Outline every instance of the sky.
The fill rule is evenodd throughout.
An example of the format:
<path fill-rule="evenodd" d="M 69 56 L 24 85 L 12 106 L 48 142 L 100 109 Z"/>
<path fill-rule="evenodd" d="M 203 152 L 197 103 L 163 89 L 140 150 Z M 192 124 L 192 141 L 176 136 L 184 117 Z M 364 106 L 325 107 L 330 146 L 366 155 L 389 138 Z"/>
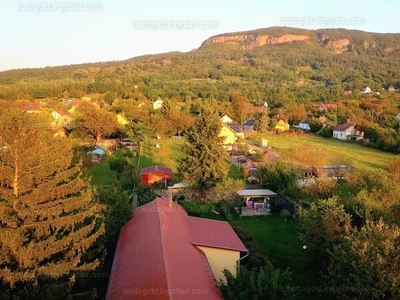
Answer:
<path fill-rule="evenodd" d="M 288 26 L 308 29 L 329 28 L 343 28 L 382 33 L 400 33 L 400 2 L 396 0 L 314 0 L 252 0 L 246 1 L 230 0 L 208 0 L 196 1 L 186 0 L 82 0 L 24 1 L 0 0 L 0 71 L 22 68 L 34 68 L 95 62 L 123 60 L 138 56 L 176 51 L 185 52 L 198 48 L 204 40 L 211 36 L 224 33 L 242 31 L 275 26 Z"/>

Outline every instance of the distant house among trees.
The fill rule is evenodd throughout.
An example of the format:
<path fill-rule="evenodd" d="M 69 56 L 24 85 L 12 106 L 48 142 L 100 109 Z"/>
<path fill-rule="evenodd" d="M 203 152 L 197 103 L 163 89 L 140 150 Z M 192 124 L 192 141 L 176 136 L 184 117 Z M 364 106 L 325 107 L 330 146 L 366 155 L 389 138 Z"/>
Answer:
<path fill-rule="evenodd" d="M 299 124 L 294 126 L 295 127 L 300 128 L 306 130 L 311 130 L 310 125 L 311 118 L 306 118 L 299 122 Z M 328 124 L 333 125 L 335 125 L 333 121 L 330 120 L 324 116 L 320 116 L 318 119 L 321 123 L 324 126 Z"/>
<path fill-rule="evenodd" d="M 330 110 L 338 108 L 336 104 L 325 103 L 321 103 L 323 104 L 318 104 L 313 106 L 313 107 L 321 112 Z"/>
<path fill-rule="evenodd" d="M 278 117 L 275 117 L 276 122 L 275 129 L 276 130 L 281 132 L 288 131 L 290 127 L 289 123 L 284 119 L 284 118 L 276 116 Z"/>
<path fill-rule="evenodd" d="M 236 143 L 237 137 L 236 132 L 229 126 L 229 123 L 222 123 L 222 127 L 220 132 L 218 136 L 223 138 L 223 140 L 222 142 L 223 146 L 228 146 L 228 147 L 233 145 Z"/>
<path fill-rule="evenodd" d="M 306 130 L 310 130 L 310 125 L 309 127 L 310 122 L 310 118 L 306 118 L 301 121 L 300 121 L 298 125 L 294 125 L 294 127 L 300 128 Z"/>
<path fill-rule="evenodd" d="M 246 131 L 254 131 L 254 120 L 253 119 L 246 121 L 243 125 L 243 130 Z"/>
<path fill-rule="evenodd" d="M 126 117 L 124 113 L 118 113 L 117 116 L 117 120 L 120 125 L 123 126 L 130 123 L 130 122 Z"/>
<path fill-rule="evenodd" d="M 33 102 L 35 103 L 25 103 L 21 104 L 20 109 L 21 110 L 30 113 L 36 113 L 41 112 L 43 108 L 43 104 L 38 102 Z"/>
<path fill-rule="evenodd" d="M 227 115 L 225 115 L 220 118 L 221 122 L 227 124 L 227 123 L 231 123 L 234 121 Z"/>
<path fill-rule="evenodd" d="M 355 128 L 356 124 L 355 122 L 350 122 L 350 120 L 348 120 L 348 122 L 341 124 L 333 128 L 333 138 L 346 141 L 350 139 L 356 132 Z"/>
<path fill-rule="evenodd" d="M 371 93 L 372 90 L 368 87 L 364 88 L 361 92 L 361 94 L 367 94 Z"/>
<path fill-rule="evenodd" d="M 161 108 L 163 104 L 163 100 L 160 98 L 158 98 L 153 104 L 153 106 L 152 104 L 154 110 L 160 109 Z"/>
<path fill-rule="evenodd" d="M 54 120 L 52 123 L 52 126 L 55 127 L 68 127 L 70 124 L 72 120 L 72 119 L 69 114 L 69 113 L 59 109 L 54 109 L 51 114 Z"/>

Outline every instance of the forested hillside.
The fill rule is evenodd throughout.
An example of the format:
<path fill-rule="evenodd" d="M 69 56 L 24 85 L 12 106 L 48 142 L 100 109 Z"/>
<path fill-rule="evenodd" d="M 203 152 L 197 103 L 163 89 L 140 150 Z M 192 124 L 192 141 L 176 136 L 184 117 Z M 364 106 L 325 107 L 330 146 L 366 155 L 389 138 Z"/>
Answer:
<path fill-rule="evenodd" d="M 116 92 L 118 97 L 126 99 L 135 97 L 135 86 L 139 87 L 140 92 L 147 98 L 153 100 L 158 97 L 179 98 L 183 101 L 190 99 L 213 97 L 219 101 L 227 100 L 229 88 L 241 90 L 251 102 L 256 103 L 266 98 L 278 105 L 286 105 L 290 103 L 305 103 L 311 101 L 336 100 L 342 97 L 343 91 L 348 89 L 358 91 L 367 86 L 376 91 L 388 86 L 400 87 L 400 64 L 399 57 L 400 34 L 378 34 L 352 30 L 336 29 L 310 30 L 281 27 L 275 27 L 242 33 L 231 33 L 222 36 L 228 39 L 237 36 L 246 35 L 247 40 L 264 35 L 279 37 L 286 35 L 308 36 L 307 40 L 255 46 L 251 49 L 245 49 L 244 42 L 205 43 L 197 50 L 186 53 L 169 53 L 137 57 L 123 61 L 17 70 L 0 72 L 0 99 L 14 99 L 59 97 L 64 90 L 68 91 L 71 97 L 77 97 L 89 93 Z"/>

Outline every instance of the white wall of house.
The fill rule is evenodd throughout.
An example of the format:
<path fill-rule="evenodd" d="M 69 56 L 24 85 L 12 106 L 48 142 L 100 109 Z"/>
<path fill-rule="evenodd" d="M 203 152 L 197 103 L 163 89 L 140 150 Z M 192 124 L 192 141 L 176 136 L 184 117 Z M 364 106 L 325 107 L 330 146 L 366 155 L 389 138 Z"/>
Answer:
<path fill-rule="evenodd" d="M 333 138 L 339 139 L 342 140 L 348 140 L 348 137 L 354 134 L 355 129 L 353 128 L 355 127 L 350 127 L 352 128 L 349 128 L 345 131 L 333 131 Z"/>
<path fill-rule="evenodd" d="M 306 130 L 310 130 L 310 128 L 309 124 L 304 123 L 300 123 L 296 126 L 299 128 Z"/>

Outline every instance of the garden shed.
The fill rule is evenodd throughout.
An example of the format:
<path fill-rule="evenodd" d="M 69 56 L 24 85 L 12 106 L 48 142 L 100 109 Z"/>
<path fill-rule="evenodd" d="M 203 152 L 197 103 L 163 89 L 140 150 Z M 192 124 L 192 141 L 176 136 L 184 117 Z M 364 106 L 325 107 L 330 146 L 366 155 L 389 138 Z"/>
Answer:
<path fill-rule="evenodd" d="M 155 165 L 156 166 L 145 167 L 147 168 L 142 168 L 140 173 L 141 183 L 143 185 L 151 185 L 155 183 L 159 182 L 163 180 L 168 181 L 166 180 L 171 180 L 173 176 L 173 173 L 171 168 Z"/>

